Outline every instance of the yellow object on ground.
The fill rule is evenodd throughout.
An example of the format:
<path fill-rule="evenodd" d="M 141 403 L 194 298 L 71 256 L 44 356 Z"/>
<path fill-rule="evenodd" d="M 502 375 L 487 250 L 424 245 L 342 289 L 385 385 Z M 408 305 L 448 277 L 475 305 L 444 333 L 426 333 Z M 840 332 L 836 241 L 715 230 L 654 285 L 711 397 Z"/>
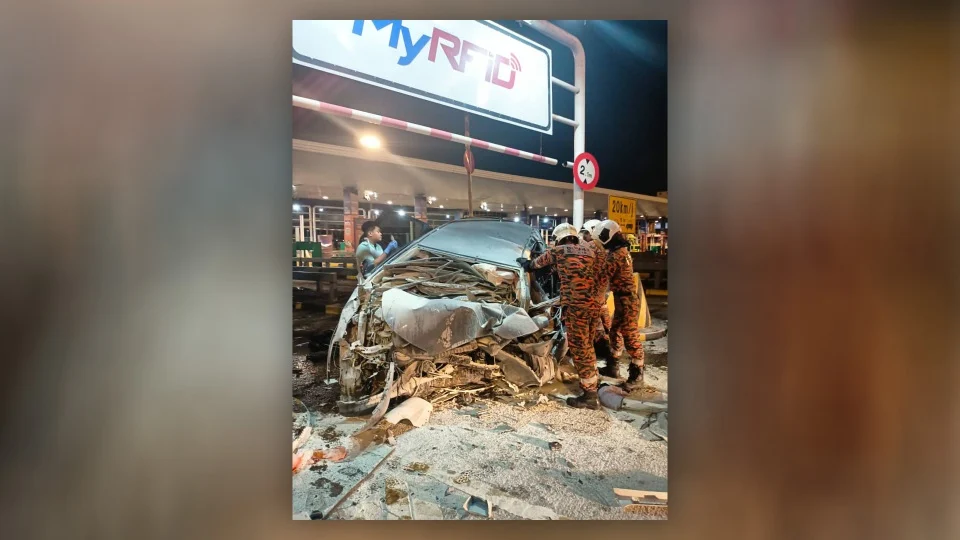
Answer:
<path fill-rule="evenodd" d="M 646 295 L 640 282 L 638 273 L 633 274 L 635 283 L 641 303 L 640 308 L 640 314 L 638 320 L 638 326 L 641 331 L 641 337 L 644 341 L 648 341 L 662 337 L 663 333 L 662 329 L 655 328 L 652 324 L 652 319 L 646 299 Z M 606 307 L 612 317 L 615 311 L 615 306 L 612 293 L 608 292 L 606 300 Z"/>

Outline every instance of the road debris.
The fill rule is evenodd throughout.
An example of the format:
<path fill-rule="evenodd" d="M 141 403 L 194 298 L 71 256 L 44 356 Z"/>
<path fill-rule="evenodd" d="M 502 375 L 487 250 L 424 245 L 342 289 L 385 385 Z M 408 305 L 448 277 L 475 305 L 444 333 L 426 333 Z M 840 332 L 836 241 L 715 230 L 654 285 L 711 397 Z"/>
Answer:
<path fill-rule="evenodd" d="M 317 471 L 306 469 L 293 477 L 293 485 L 295 496 L 293 502 L 295 513 L 306 512 L 319 512 L 324 516 L 329 516 L 345 498 L 349 496 L 361 482 L 374 472 L 394 451 L 394 446 L 379 445 L 349 461 L 330 462 L 325 470 Z"/>
<path fill-rule="evenodd" d="M 324 460 L 336 462 L 342 461 L 347 457 L 348 453 L 345 447 L 340 446 L 326 450 L 313 450 L 311 464 Z"/>
<path fill-rule="evenodd" d="M 387 519 L 398 520 L 408 520 L 413 519 L 413 515 L 409 493 L 409 487 L 405 481 L 392 477 L 388 477 L 385 483 L 384 500 L 387 506 Z"/>
<path fill-rule="evenodd" d="M 667 430 L 668 420 L 668 412 L 661 412 L 656 415 L 656 421 L 650 423 L 649 430 L 654 434 L 666 441 L 668 440 L 668 434 Z"/>
<path fill-rule="evenodd" d="M 620 387 L 612 385 L 604 385 L 598 391 L 598 397 L 601 403 L 606 407 L 613 410 L 622 410 L 642 414 L 660 413 L 667 410 L 667 403 L 654 401 L 644 401 L 627 398 L 628 393 Z"/>
<path fill-rule="evenodd" d="M 407 420 L 415 427 L 421 427 L 426 423 L 434 406 L 430 402 L 418 397 L 412 397 L 390 411 L 384 416 L 384 420 L 394 425 L 399 424 L 401 420 Z"/>
<path fill-rule="evenodd" d="M 614 488 L 613 492 L 618 499 L 634 505 L 650 505 L 663 506 L 668 504 L 668 492 L 662 491 L 658 491 L 636 490 L 620 488 Z"/>
<path fill-rule="evenodd" d="M 309 425 L 304 428 L 299 436 L 293 441 L 292 446 L 292 452 L 296 453 L 299 448 L 309 439 L 312 433 L 312 429 Z"/>
<path fill-rule="evenodd" d="M 464 502 L 463 508 L 466 512 L 483 517 L 489 518 L 493 518 L 492 507 L 491 505 L 487 500 L 471 495 Z"/>
<path fill-rule="evenodd" d="M 411 499 L 411 504 L 414 520 L 444 520 L 442 509 L 439 505 L 414 496 Z"/>

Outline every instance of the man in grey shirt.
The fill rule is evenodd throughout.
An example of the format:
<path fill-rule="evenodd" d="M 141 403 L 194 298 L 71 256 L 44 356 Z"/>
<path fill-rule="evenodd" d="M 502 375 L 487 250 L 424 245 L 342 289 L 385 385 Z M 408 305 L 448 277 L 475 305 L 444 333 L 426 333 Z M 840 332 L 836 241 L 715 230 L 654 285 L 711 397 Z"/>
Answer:
<path fill-rule="evenodd" d="M 373 221 L 367 221 L 361 226 L 364 238 L 357 247 L 355 254 L 357 262 L 357 267 L 362 276 L 366 276 L 373 268 L 384 260 L 394 251 L 398 248 L 398 243 L 394 240 L 390 242 L 385 250 L 377 244 L 382 240 L 382 233 L 378 225 Z"/>

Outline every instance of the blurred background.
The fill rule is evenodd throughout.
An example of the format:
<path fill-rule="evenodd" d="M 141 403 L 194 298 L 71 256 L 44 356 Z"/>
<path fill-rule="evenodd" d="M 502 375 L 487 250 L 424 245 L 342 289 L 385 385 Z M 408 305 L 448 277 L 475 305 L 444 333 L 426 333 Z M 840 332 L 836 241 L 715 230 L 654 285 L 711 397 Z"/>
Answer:
<path fill-rule="evenodd" d="M 672 387 L 671 520 L 658 524 L 565 524 L 564 532 L 679 538 L 960 538 L 960 399 L 955 387 L 960 380 L 960 192 L 958 186 L 956 6 L 845 1 L 619 4 L 600 0 L 589 5 L 494 2 L 469 15 L 430 1 L 404 6 L 405 18 L 513 17 L 543 12 L 549 18 L 668 19 L 669 184 L 671 203 L 673 301 L 671 305 Z M 346 531 L 291 524 L 286 448 L 290 394 L 289 235 L 291 152 L 289 26 L 293 18 L 372 18 L 395 4 L 369 1 L 361 10 L 347 2 L 266 4 L 174 1 L 150 6 L 115 2 L 17 4 L 0 16 L 0 248 L 1 398 L 0 533 L 3 537 L 186 538 L 304 537 Z M 459 534 L 487 536 L 490 530 L 464 529 Z M 373 535 L 390 524 L 363 524 Z"/>

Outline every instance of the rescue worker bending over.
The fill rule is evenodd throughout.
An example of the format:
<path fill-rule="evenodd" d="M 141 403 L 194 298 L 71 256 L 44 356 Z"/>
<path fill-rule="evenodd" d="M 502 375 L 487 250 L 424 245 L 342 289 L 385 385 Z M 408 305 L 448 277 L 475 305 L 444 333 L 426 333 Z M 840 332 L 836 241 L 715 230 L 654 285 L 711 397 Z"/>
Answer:
<path fill-rule="evenodd" d="M 624 390 L 631 391 L 641 388 L 643 384 L 644 354 L 643 343 L 638 326 L 640 303 L 637 288 L 633 279 L 632 258 L 628 249 L 629 243 L 620 231 L 620 227 L 615 221 L 605 220 L 594 228 L 593 235 L 603 244 L 607 251 L 607 269 L 610 274 L 610 288 L 614 296 L 615 310 L 613 318 L 611 335 L 612 349 L 618 352 L 624 345 L 631 358 L 627 379 Z M 613 358 L 607 364 L 613 364 L 613 371 L 617 372 L 617 359 Z"/>
<path fill-rule="evenodd" d="M 569 348 L 579 376 L 582 395 L 576 398 L 567 398 L 568 405 L 579 408 L 599 409 L 597 393 L 599 379 L 593 342 L 598 323 L 597 311 L 599 307 L 597 288 L 597 277 L 604 271 L 605 261 L 592 246 L 580 242 L 574 225 L 564 223 L 557 226 L 553 232 L 557 244 L 534 260 L 518 259 L 524 270 L 531 271 L 555 264 L 560 280 L 560 305 Z"/>
<path fill-rule="evenodd" d="M 365 221 L 361 227 L 364 237 L 357 248 L 355 254 L 357 264 L 357 268 L 363 277 L 366 277 L 372 269 L 390 255 L 398 246 L 396 240 L 391 241 L 385 250 L 381 248 L 378 244 L 382 239 L 382 234 L 379 227 L 375 221 Z"/>
<path fill-rule="evenodd" d="M 601 306 L 599 313 L 600 324 L 595 337 L 595 341 L 605 340 L 611 345 L 610 334 L 612 322 L 611 316 L 606 306 L 606 298 L 609 282 L 609 272 L 602 272 L 597 275 L 598 282 L 597 284 L 599 293 L 598 300 Z M 599 256 L 605 260 L 605 251 L 602 243 L 592 237 L 592 229 L 602 221 L 596 219 L 592 219 L 585 222 L 581 228 L 580 233 L 582 240 L 596 249 Z M 601 374 L 612 377 L 617 377 L 617 374 L 611 375 L 608 373 L 610 364 L 609 360 L 605 369 L 601 371 Z"/>

